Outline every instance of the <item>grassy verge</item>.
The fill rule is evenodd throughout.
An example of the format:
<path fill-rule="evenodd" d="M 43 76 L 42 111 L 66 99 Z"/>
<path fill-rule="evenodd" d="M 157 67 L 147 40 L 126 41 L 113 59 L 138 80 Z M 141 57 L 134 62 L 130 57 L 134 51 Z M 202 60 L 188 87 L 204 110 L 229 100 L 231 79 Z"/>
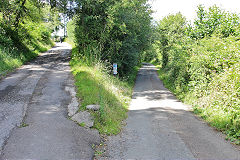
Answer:
<path fill-rule="evenodd" d="M 72 68 L 72 72 L 75 78 L 75 84 L 77 88 L 77 96 L 81 99 L 81 105 L 79 110 L 85 110 L 87 105 L 92 104 L 98 104 L 101 106 L 99 111 L 90 113 L 95 117 L 94 123 L 94 127 L 99 130 L 101 134 L 105 134 L 110 135 L 119 133 L 121 129 L 122 125 L 122 121 L 127 118 L 127 110 L 129 103 L 131 99 L 132 90 L 137 72 L 138 69 L 136 68 L 134 73 L 126 80 L 121 80 L 118 78 L 108 74 L 110 70 L 106 68 L 102 63 L 90 64 L 87 65 L 86 62 L 80 59 L 75 59 L 73 58 L 70 63 Z M 73 55 L 77 53 L 76 49 L 73 49 Z"/>
<path fill-rule="evenodd" d="M 24 51 L 21 51 L 14 47 L 8 48 L 0 45 L 0 77 L 4 76 L 8 73 L 12 71 L 14 69 L 19 67 L 25 63 L 25 62 L 29 61 L 34 58 L 41 52 L 47 51 L 47 50 L 53 46 L 53 44 L 48 44 L 50 45 L 39 45 L 37 50 L 32 51 L 28 50 Z"/>
<path fill-rule="evenodd" d="M 239 67 L 235 67 L 235 69 L 230 69 L 224 73 L 214 78 L 212 82 L 211 82 L 206 90 L 206 93 L 202 96 L 198 98 L 196 91 L 179 92 L 174 83 L 171 79 L 169 73 L 164 70 L 159 66 L 157 66 L 158 70 L 159 77 L 163 82 L 166 88 L 167 88 L 173 93 L 181 100 L 185 103 L 193 106 L 193 112 L 198 115 L 206 121 L 213 127 L 222 132 L 226 134 L 226 139 L 236 144 L 240 144 L 240 113 L 239 111 L 240 99 L 235 96 L 239 94 L 239 90 L 235 90 L 237 86 L 239 89 L 239 84 L 240 76 Z"/>

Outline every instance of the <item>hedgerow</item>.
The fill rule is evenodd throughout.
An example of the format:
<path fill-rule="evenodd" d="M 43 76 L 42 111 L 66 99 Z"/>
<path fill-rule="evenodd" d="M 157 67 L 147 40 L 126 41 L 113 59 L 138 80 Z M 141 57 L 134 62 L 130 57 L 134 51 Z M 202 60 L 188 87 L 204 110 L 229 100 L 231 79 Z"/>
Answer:
<path fill-rule="evenodd" d="M 160 73 L 160 77 L 168 88 L 172 91 L 182 100 L 186 103 L 191 104 L 194 108 L 194 112 L 199 114 L 213 126 L 227 134 L 229 139 L 230 139 L 236 143 L 240 143 L 240 97 L 240 50 L 239 27 L 240 21 L 237 15 L 225 11 L 216 6 L 211 7 L 207 11 L 203 6 L 199 6 L 198 16 L 193 25 L 188 24 L 185 19 L 180 13 L 173 15 L 169 15 L 160 21 L 156 28 L 156 39 L 154 43 L 156 58 L 160 63 L 161 68 Z"/>

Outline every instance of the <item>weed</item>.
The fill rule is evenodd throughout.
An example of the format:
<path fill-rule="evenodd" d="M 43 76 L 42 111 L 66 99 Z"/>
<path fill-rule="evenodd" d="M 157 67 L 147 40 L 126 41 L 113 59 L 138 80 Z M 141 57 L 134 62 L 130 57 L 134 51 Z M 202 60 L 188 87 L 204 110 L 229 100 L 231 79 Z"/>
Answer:
<path fill-rule="evenodd" d="M 97 151 L 99 150 L 95 151 L 94 155 L 95 153 L 95 156 L 100 156 L 104 153 L 101 151 Z"/>
<path fill-rule="evenodd" d="M 81 123 L 77 123 L 80 125 L 78 126 L 84 127 L 87 125 L 83 122 Z"/>
<path fill-rule="evenodd" d="M 30 125 L 23 122 L 19 127 L 20 128 L 26 127 Z"/>

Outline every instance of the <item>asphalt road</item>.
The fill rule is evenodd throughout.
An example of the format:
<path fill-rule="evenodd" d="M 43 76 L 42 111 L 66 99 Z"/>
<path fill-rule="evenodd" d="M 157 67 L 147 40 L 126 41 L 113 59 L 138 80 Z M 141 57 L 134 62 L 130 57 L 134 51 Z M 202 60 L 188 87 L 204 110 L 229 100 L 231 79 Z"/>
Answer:
<path fill-rule="evenodd" d="M 107 146 L 107 150 L 105 155 L 100 159 L 148 159 L 171 160 L 190 160 L 194 159 L 219 160 L 235 160 L 240 159 L 240 150 L 225 140 L 223 135 L 210 127 L 204 122 L 198 118 L 192 113 L 190 112 L 188 107 L 177 100 L 175 96 L 163 86 L 157 75 L 155 67 L 149 64 L 145 64 L 140 70 L 137 78 L 134 90 L 132 102 L 129 109 L 128 119 L 126 121 L 126 125 L 120 135 L 109 137 L 109 140 L 106 142 Z"/>
<path fill-rule="evenodd" d="M 16 70 L 16 71 L 0 81 L 0 134 L 1 160 L 69 160 L 92 159 L 94 152 L 92 145 L 99 142 L 99 137 L 98 133 L 81 127 L 72 121 L 68 119 L 67 112 L 67 107 L 70 102 L 72 97 L 65 89 L 66 86 L 70 87 L 74 86 L 74 82 L 70 72 L 69 64 L 71 47 L 66 43 L 58 43 L 56 46 L 47 52 L 42 54 L 36 59 L 30 63 Z"/>

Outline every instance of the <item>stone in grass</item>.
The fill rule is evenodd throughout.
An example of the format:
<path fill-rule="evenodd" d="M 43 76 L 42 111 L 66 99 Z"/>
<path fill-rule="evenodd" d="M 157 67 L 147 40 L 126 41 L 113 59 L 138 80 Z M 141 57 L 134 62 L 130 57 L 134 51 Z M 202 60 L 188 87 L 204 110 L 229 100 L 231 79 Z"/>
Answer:
<path fill-rule="evenodd" d="M 75 121 L 80 124 L 84 124 L 84 127 L 91 128 L 93 126 L 94 122 L 93 118 L 92 117 L 89 112 L 85 111 L 81 112 L 80 112 L 74 115 L 71 119 L 74 121 Z"/>
<path fill-rule="evenodd" d="M 66 86 L 65 89 L 65 90 L 69 92 L 72 98 L 70 104 L 68 106 L 68 116 L 70 116 L 70 117 L 74 115 L 78 111 L 79 107 L 79 104 L 76 97 L 76 93 L 74 87 L 70 87 Z"/>
<path fill-rule="evenodd" d="M 100 105 L 88 105 L 85 107 L 89 110 L 98 111 L 100 109 Z"/>
<path fill-rule="evenodd" d="M 70 116 L 72 116 L 78 111 L 79 107 L 78 108 L 79 104 L 76 98 L 77 97 L 74 97 L 71 102 L 68 106 L 68 116 L 72 117 Z"/>

